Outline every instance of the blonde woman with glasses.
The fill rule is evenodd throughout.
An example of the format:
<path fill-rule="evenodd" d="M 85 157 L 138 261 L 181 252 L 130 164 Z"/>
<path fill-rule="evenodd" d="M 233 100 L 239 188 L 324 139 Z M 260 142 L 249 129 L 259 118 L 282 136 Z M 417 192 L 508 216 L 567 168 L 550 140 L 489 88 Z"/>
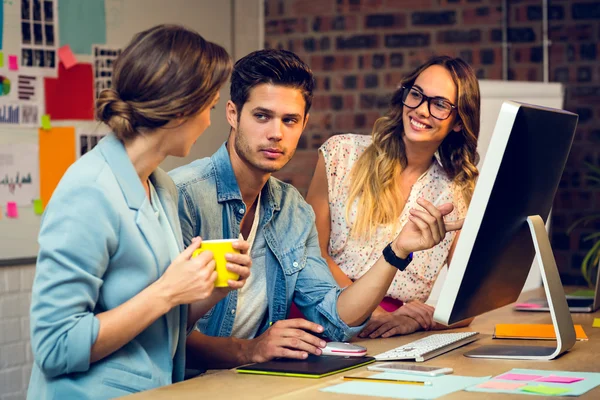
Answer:
<path fill-rule="evenodd" d="M 359 336 L 372 338 L 411 333 L 419 329 L 442 329 L 432 319 L 434 308 L 425 303 L 440 270 L 451 258 L 459 231 L 452 231 L 449 226 L 462 220 L 466 213 L 478 174 L 476 166 L 478 159 L 476 148 L 480 122 L 480 98 L 478 82 L 472 68 L 461 59 L 439 56 L 418 67 L 403 80 L 391 99 L 391 106 L 385 115 L 377 120 L 370 136 L 347 134 L 331 137 L 319 150 L 319 158 L 307 197 L 315 212 L 321 250 L 336 281 L 344 288 L 365 274 L 376 262 L 383 260 L 399 269 L 383 300 Z M 413 230 L 423 228 L 423 219 L 442 218 L 444 222 L 429 232 L 436 246 L 407 256 L 399 236 L 403 228 Z M 424 210 L 437 210 L 437 215 L 425 215 Z"/>

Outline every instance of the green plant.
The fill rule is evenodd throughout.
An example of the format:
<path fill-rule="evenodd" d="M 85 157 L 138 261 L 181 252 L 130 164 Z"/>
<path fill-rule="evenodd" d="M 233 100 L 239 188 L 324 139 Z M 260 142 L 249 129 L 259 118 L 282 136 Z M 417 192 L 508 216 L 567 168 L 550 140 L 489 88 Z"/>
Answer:
<path fill-rule="evenodd" d="M 581 273 L 591 288 L 594 284 L 593 279 L 594 273 L 594 269 L 600 267 L 600 232 L 596 232 L 588 235 L 583 238 L 584 241 L 594 241 L 594 243 L 585 256 L 581 265 Z M 596 212 L 578 219 L 571 224 L 567 230 L 567 234 L 571 234 L 574 229 L 581 224 L 585 226 L 596 221 L 600 221 L 600 212 Z M 600 186 L 600 167 L 587 162 L 583 163 L 589 168 L 589 170 L 586 176 L 588 182 L 595 186 Z"/>

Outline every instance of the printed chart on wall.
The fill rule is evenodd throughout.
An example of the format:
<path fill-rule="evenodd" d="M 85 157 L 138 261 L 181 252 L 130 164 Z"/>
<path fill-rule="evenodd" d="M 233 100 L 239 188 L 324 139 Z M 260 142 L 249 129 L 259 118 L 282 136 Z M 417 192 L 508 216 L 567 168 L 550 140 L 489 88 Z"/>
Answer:
<path fill-rule="evenodd" d="M 102 90 L 112 88 L 112 72 L 114 63 L 121 52 L 121 49 L 104 45 L 93 45 L 94 73 L 95 97 L 98 97 Z"/>
<path fill-rule="evenodd" d="M 2 48 L 0 52 L 0 127 L 39 127 L 41 115 L 44 111 L 43 95 L 42 88 L 44 76 L 55 76 L 57 62 L 55 58 L 56 26 L 55 0 L 24 0 L 3 2 L 2 25 L 3 36 Z"/>
<path fill-rule="evenodd" d="M 58 0 L 21 0 L 21 44 L 22 48 L 21 55 L 21 68 L 30 73 L 34 73 L 44 76 L 56 76 L 58 63 L 57 56 L 58 31 L 57 14 L 57 4 Z"/>
<path fill-rule="evenodd" d="M 32 127 L 39 126 L 39 120 L 43 107 L 42 103 L 43 99 L 40 93 L 41 87 L 41 78 L 37 76 L 33 75 L 24 74 L 8 70 L 4 68 L 0 68 L 0 126 L 19 126 Z"/>
<path fill-rule="evenodd" d="M 29 143 L 21 144 L 5 144 L 0 147 L 0 204 L 5 204 L 9 202 L 14 202 L 19 206 L 31 206 L 34 200 L 39 198 L 39 188 L 38 145 Z"/>

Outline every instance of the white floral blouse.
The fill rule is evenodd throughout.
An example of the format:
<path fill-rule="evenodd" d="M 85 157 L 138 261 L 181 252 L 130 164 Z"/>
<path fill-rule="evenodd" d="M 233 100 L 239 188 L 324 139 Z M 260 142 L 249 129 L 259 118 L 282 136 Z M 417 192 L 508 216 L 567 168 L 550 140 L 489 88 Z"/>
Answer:
<path fill-rule="evenodd" d="M 448 177 L 439 162 L 433 161 L 431 166 L 414 184 L 395 231 L 392 225 L 379 226 L 372 238 L 368 241 L 350 237 L 350 229 L 346 219 L 346 205 L 349 189 L 349 178 L 352 167 L 366 148 L 370 145 L 372 140 L 370 136 L 351 134 L 333 136 L 318 149 L 324 155 L 328 184 L 331 230 L 328 250 L 330 255 L 351 280 L 356 280 L 369 270 L 380 257 L 384 248 L 396 237 L 408 219 L 410 208 L 421 208 L 415 201 L 421 196 L 437 206 L 448 202 L 454 203 L 455 208 L 445 219 L 452 220 L 462 218 L 466 215 L 467 205 L 457 187 Z M 413 253 L 413 260 L 405 271 L 397 273 L 386 295 L 405 302 L 415 299 L 426 302 L 440 269 L 445 265 L 456 232 L 449 232 L 441 243 L 431 249 Z M 349 214 L 350 224 L 356 220 L 356 201 Z"/>

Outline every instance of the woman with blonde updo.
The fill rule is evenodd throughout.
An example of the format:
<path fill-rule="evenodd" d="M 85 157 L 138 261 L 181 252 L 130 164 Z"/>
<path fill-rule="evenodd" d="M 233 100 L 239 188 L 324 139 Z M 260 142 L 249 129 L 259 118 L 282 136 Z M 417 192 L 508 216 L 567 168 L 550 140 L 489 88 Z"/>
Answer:
<path fill-rule="evenodd" d="M 399 269 L 383 301 L 359 336 L 375 338 L 410 333 L 420 329 L 441 329 L 432 319 L 434 308 L 425 303 L 440 270 L 451 258 L 458 234 L 446 227 L 464 218 L 478 176 L 476 147 L 480 121 L 480 99 L 479 86 L 472 68 L 459 58 L 440 56 L 430 60 L 405 77 L 392 97 L 388 113 L 376 121 L 371 136 L 346 134 L 332 137 L 320 148 L 317 166 L 307 197 L 315 212 L 321 251 L 338 283 L 343 287 L 350 285 L 378 262 L 392 261 Z M 432 248 L 406 256 L 399 239 L 404 226 L 414 230 L 423 225 L 416 218 L 432 207 L 437 209 L 439 232 L 433 229 L 429 235 L 442 240 Z"/>
<path fill-rule="evenodd" d="M 114 68 L 113 88 L 102 92 L 97 101 L 96 117 L 112 129 L 112 133 L 69 168 L 54 192 L 42 220 L 35 280 L 33 285 L 30 324 L 34 362 L 28 393 L 30 399 L 104 399 L 117 397 L 181 381 L 184 375 L 186 331 L 230 290 L 242 288 L 249 273 L 250 259 L 246 252 L 248 243 L 240 240 L 235 246 L 243 253 L 230 258 L 230 270 L 239 273 L 240 281 L 229 281 L 229 288 L 212 289 L 216 276 L 213 254 L 207 251 L 192 260 L 191 255 L 201 242 L 198 237 L 184 251 L 177 209 L 177 191 L 171 179 L 158 166 L 168 156 L 186 157 L 194 143 L 210 124 L 210 111 L 219 99 L 219 91 L 233 70 L 230 58 L 223 48 L 180 26 L 161 25 L 137 34 L 118 59 Z"/>

